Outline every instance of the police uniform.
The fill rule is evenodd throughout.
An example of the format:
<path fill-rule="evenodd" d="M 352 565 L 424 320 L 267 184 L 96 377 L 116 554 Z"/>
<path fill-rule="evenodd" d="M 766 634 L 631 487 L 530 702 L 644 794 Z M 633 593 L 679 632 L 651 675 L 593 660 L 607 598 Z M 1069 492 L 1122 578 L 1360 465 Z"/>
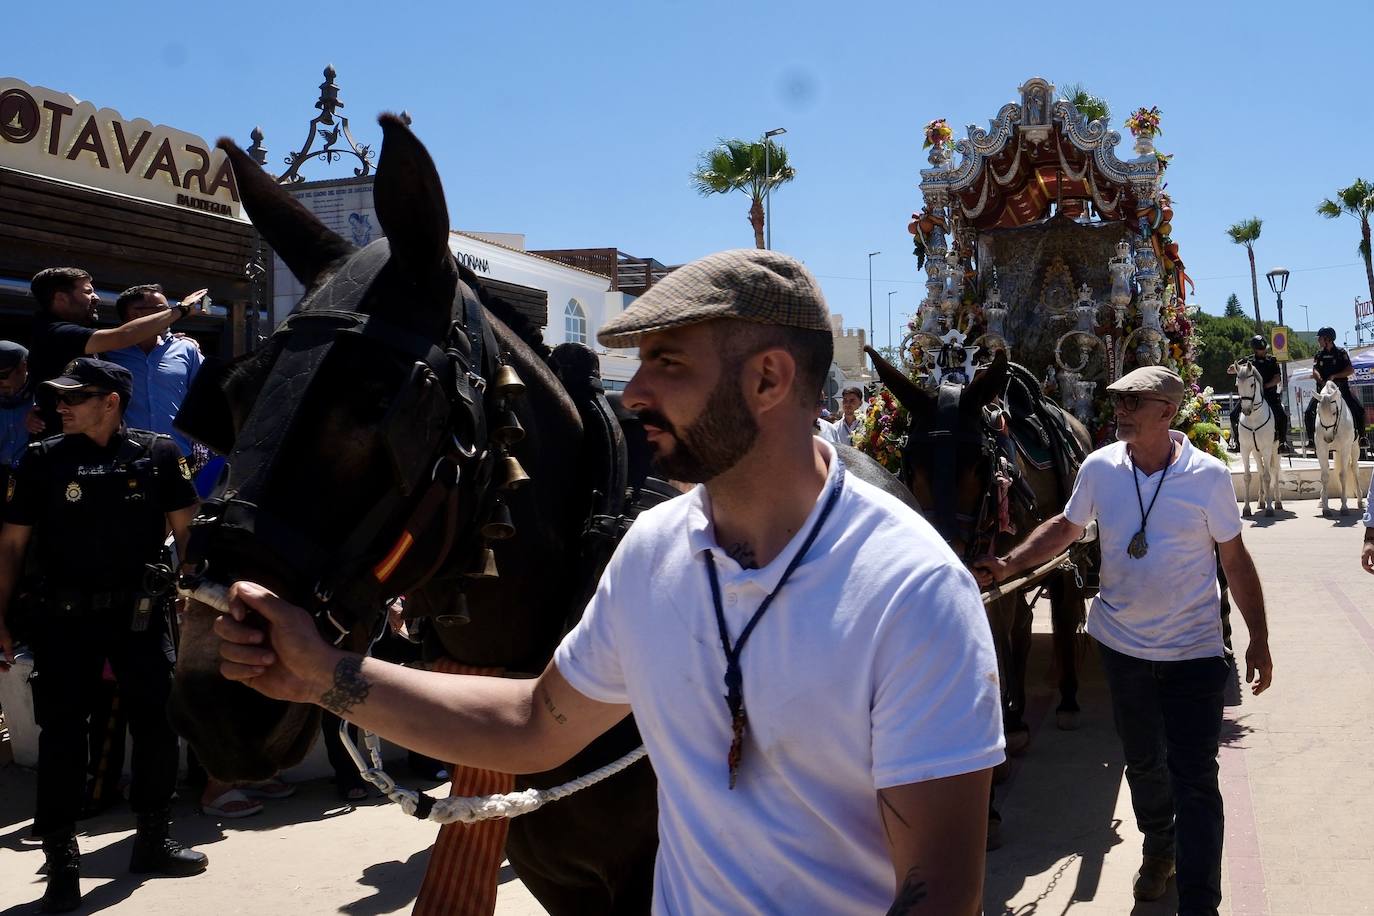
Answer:
<path fill-rule="evenodd" d="M 1267 387 L 1269 383 L 1281 374 L 1279 362 L 1273 355 L 1253 356 L 1250 361 L 1260 376 L 1261 394 L 1276 418 L 1275 429 L 1275 440 L 1284 441 L 1288 426 L 1288 417 L 1283 405 L 1280 392 L 1275 388 Z M 1232 442 L 1239 443 L 1238 425 L 1242 407 L 1238 400 L 1230 414 L 1233 435 Z"/>
<path fill-rule="evenodd" d="M 1334 381 L 1352 413 L 1357 438 L 1363 434 L 1365 423 L 1365 411 L 1359 400 L 1351 389 L 1348 378 L 1331 378 L 1334 374 L 1352 366 L 1348 352 L 1343 348 L 1332 345 L 1331 350 L 1319 349 L 1313 360 L 1313 371 L 1323 379 L 1323 387 L 1326 380 Z M 1309 441 L 1315 441 L 1314 437 L 1318 399 L 1315 395 L 1309 402 L 1304 413 L 1305 426 Z"/>
<path fill-rule="evenodd" d="M 27 427 L 28 417 L 34 403 L 31 380 L 13 395 L 0 396 L 0 493 L 7 489 L 9 478 L 28 444 L 30 439 Z M 0 340 L 0 371 L 16 372 L 28 357 L 28 350 L 19 344 L 11 341 Z"/>
<path fill-rule="evenodd" d="M 83 433 L 52 437 L 29 446 L 6 491 L 4 523 L 31 527 L 30 566 L 41 576 L 41 601 L 31 628 L 36 676 L 35 713 L 40 728 L 35 833 L 43 837 L 51 884 L 54 853 L 63 869 L 75 854 L 74 829 L 82 804 L 87 756 L 86 718 L 107 658 L 115 674 L 133 742 L 130 802 L 139 824 L 131 870 L 183 874 L 204 868 L 205 857 L 167 839 L 167 819 L 178 767 L 178 740 L 167 715 L 175 655 L 166 612 L 169 596 L 152 594 L 146 568 L 161 561 L 168 513 L 187 509 L 198 502 L 188 467 L 173 439 L 161 434 L 120 428 L 103 447 Z M 126 370 L 102 360 L 81 358 L 51 385 L 58 388 L 89 387 L 128 391 Z M 115 381 L 101 385 L 102 375 Z"/>

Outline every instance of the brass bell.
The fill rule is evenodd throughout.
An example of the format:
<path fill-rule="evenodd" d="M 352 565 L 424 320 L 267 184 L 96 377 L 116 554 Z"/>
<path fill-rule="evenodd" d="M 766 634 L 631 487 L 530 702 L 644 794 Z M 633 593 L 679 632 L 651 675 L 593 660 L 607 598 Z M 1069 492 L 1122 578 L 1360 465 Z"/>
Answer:
<path fill-rule="evenodd" d="M 466 574 L 467 578 L 486 579 L 494 579 L 500 577 L 494 552 L 490 547 L 484 546 L 478 552 L 474 565 Z"/>
<path fill-rule="evenodd" d="M 470 623 L 470 616 L 465 595 L 460 592 L 453 595 L 451 608 L 448 612 L 433 616 L 436 624 L 446 627 L 460 626 Z"/>
<path fill-rule="evenodd" d="M 492 439 L 500 445 L 507 446 L 521 441 L 525 436 L 525 430 L 514 413 L 509 410 L 502 410 L 491 433 Z"/>
<path fill-rule="evenodd" d="M 519 488 L 530 480 L 519 460 L 513 456 L 508 455 L 500 459 L 501 467 L 501 481 L 499 488 L 503 490 L 514 490 Z"/>
<path fill-rule="evenodd" d="M 515 369 L 507 364 L 502 364 L 498 369 L 490 386 L 496 395 L 503 397 L 517 397 L 523 395 L 525 391 L 525 386 Z"/>
<path fill-rule="evenodd" d="M 502 502 L 498 500 L 495 504 L 489 517 L 481 529 L 481 536 L 489 540 L 505 540 L 514 537 L 516 530 L 512 520 L 509 508 Z"/>

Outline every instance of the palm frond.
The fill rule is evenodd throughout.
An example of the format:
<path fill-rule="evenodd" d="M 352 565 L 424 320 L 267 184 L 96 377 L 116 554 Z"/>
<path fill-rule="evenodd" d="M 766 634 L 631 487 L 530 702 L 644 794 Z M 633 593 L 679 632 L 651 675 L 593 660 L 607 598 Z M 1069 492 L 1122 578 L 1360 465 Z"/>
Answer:
<path fill-rule="evenodd" d="M 1342 206 L 1330 199 L 1324 199 L 1316 208 L 1317 213 L 1327 218 L 1336 218 L 1342 215 L 1343 211 Z"/>
<path fill-rule="evenodd" d="M 1082 83 L 1076 82 L 1064 87 L 1063 94 L 1089 122 L 1096 120 L 1109 121 L 1111 116 L 1110 104 L 1104 99 L 1090 93 Z"/>
<path fill-rule="evenodd" d="M 1262 225 L 1262 219 L 1258 217 L 1252 217 L 1237 222 L 1228 228 L 1226 232 L 1233 242 L 1248 247 L 1261 237 Z"/>

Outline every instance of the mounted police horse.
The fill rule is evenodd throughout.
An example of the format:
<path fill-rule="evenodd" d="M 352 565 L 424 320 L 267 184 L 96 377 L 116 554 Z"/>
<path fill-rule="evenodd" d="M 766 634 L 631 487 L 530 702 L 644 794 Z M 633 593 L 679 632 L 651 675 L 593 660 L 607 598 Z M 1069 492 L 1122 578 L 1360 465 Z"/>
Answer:
<path fill-rule="evenodd" d="M 1279 420 L 1263 395 L 1263 386 L 1259 373 L 1250 361 L 1244 359 L 1236 366 L 1236 387 L 1240 402 L 1240 414 L 1238 422 L 1238 443 L 1244 478 L 1244 517 L 1251 517 L 1250 493 L 1251 477 L 1251 455 L 1255 457 L 1258 474 L 1258 507 L 1266 517 L 1273 517 L 1275 509 L 1282 511 L 1279 439 L 1275 431 Z"/>
<path fill-rule="evenodd" d="M 397 117 L 387 115 L 374 190 L 377 215 L 387 237 L 359 250 L 326 229 L 229 141 L 223 141 L 253 223 L 309 291 L 263 349 L 224 371 L 203 370 L 177 422 L 227 458 L 225 475 L 197 518 L 187 559 L 203 582 L 257 581 L 313 612 L 321 634 L 337 644 L 364 651 L 389 598 L 406 595 L 406 615 L 427 617 L 427 655 L 516 676 L 543 671 L 560 639 L 579 618 L 620 531 L 644 503 L 631 503 L 648 471 L 647 449 L 632 449 L 603 396 L 591 350 L 566 343 L 550 353 L 536 329 L 452 259 L 443 190 L 427 151 Z M 555 914 L 636 914 L 649 912 L 657 837 L 656 783 L 647 761 L 510 823 L 506 852 L 517 873 L 546 909 Z M 183 628 L 172 705 L 174 722 L 211 772 L 224 779 L 262 779 L 303 759 L 320 727 L 317 707 L 275 701 L 220 676 L 214 610 L 192 601 Z M 557 770 L 518 778 L 518 789 L 558 786 L 621 757 L 640 743 L 632 720 L 628 718 Z M 853 449 L 839 448 L 855 475 L 909 498 L 879 466 Z"/>
<path fill-rule="evenodd" d="M 1314 443 L 1320 468 L 1321 490 L 1321 512 L 1323 516 L 1329 515 L 1328 498 L 1330 491 L 1330 452 L 1335 454 L 1335 476 L 1341 488 L 1341 516 L 1347 515 L 1347 499 L 1354 492 L 1359 511 L 1364 509 L 1363 494 L 1358 485 L 1359 429 L 1341 391 L 1334 381 L 1327 381 L 1316 397 L 1317 403 Z"/>
<path fill-rule="evenodd" d="M 882 381 L 911 415 L 907 446 L 903 449 L 904 479 L 927 516 L 965 562 L 1011 549 L 1041 522 L 1062 510 L 1071 492 L 1077 469 L 1091 444 L 1085 427 L 1041 395 L 1039 385 L 1028 370 L 1009 363 L 1003 350 L 966 385 L 944 383 L 937 392 L 925 391 L 867 347 Z M 1008 754 L 1024 753 L 1031 737 L 1025 720 L 1027 663 L 1030 647 L 1032 612 L 1026 595 L 1034 585 L 990 601 L 987 607 L 1001 672 Z M 1060 698 L 1056 713 L 1058 728 L 1075 729 L 1078 724 L 1076 635 L 1086 615 L 1081 571 L 1053 571 L 1043 580 L 1051 599 L 1055 660 Z"/>

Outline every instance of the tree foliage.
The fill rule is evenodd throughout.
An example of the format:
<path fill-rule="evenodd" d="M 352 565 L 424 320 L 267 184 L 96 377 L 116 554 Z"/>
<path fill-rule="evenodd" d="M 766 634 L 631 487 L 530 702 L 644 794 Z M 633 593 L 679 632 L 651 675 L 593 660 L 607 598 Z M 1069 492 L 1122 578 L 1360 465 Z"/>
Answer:
<path fill-rule="evenodd" d="M 1104 99 L 1089 92 L 1082 83 L 1075 82 L 1064 87 L 1063 94 L 1089 122 L 1096 120 L 1109 121 L 1111 116 L 1110 104 Z"/>
<path fill-rule="evenodd" d="M 1232 292 L 1227 299 L 1224 310 L 1223 317 L 1230 318 L 1244 317 L 1244 311 L 1236 294 Z"/>
<path fill-rule="evenodd" d="M 751 199 L 748 219 L 754 230 L 756 247 L 764 248 L 764 199 L 769 190 L 791 181 L 795 176 L 795 169 L 789 164 L 786 150 L 770 138 L 766 142 L 735 139 L 721 139 L 717 146 L 700 154 L 697 166 L 691 175 L 692 185 L 703 196 L 741 191 Z"/>
<path fill-rule="evenodd" d="M 1262 227 L 1262 219 L 1258 217 L 1253 217 L 1241 220 L 1229 227 L 1226 231 L 1233 243 L 1244 246 L 1248 255 L 1251 276 L 1255 315 L 1255 326 L 1257 330 L 1262 324 L 1257 283 L 1257 275 L 1254 252 L 1254 242 L 1260 238 Z"/>
<path fill-rule="evenodd" d="M 1250 339 L 1255 333 L 1255 324 L 1238 309 L 1239 315 L 1215 316 L 1200 312 L 1195 317 L 1194 321 L 1197 338 L 1197 364 L 1203 369 L 1199 384 L 1205 387 L 1210 386 L 1218 393 L 1234 392 L 1234 377 L 1227 374 L 1226 370 L 1235 360 L 1251 355 Z M 1304 359 L 1313 355 L 1309 344 L 1290 335 L 1289 340 L 1289 353 L 1292 360 Z M 1264 321 L 1263 332 L 1267 338 L 1271 335 L 1276 322 Z"/>

